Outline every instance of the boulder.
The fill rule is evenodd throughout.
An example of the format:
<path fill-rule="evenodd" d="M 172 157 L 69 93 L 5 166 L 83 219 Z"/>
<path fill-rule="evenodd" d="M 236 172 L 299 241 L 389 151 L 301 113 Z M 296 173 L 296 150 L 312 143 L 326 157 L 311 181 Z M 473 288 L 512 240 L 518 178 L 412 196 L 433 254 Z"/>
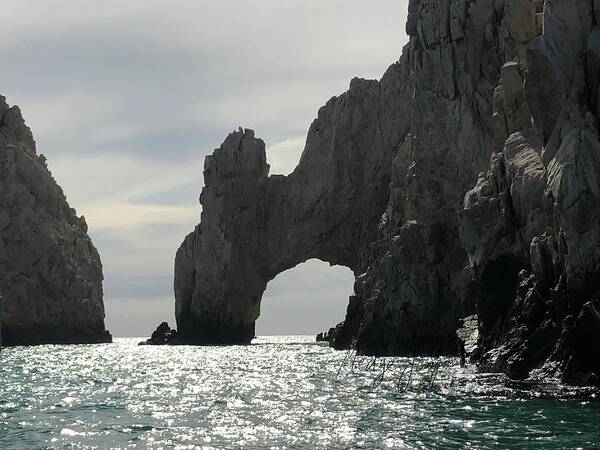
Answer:
<path fill-rule="evenodd" d="M 173 344 L 177 340 L 178 334 L 176 330 L 171 329 L 167 322 L 162 322 L 156 329 L 148 340 L 139 343 L 139 345 L 160 345 Z"/>

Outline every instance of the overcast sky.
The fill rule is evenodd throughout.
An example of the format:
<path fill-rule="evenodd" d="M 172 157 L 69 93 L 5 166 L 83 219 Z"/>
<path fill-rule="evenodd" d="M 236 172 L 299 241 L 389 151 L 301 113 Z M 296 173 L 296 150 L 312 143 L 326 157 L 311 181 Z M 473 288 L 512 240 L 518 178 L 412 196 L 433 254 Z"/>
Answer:
<path fill-rule="evenodd" d="M 212 0 L 102 0 L 0 0 L 2 6 L 0 91 L 10 104 L 18 104 L 35 136 L 39 153 L 47 155 L 49 167 L 77 212 L 86 216 L 91 235 L 104 265 L 107 326 L 115 336 L 147 336 L 161 320 L 175 321 L 172 287 L 174 253 L 183 239 L 199 220 L 203 159 L 237 126 L 252 128 L 266 142 L 272 173 L 288 174 L 297 165 L 309 126 L 321 104 L 346 90 L 352 77 L 379 78 L 390 64 L 398 59 L 406 39 L 404 28 L 408 0 Z M 316 261 L 310 261 L 280 275 L 267 286 L 257 327 L 257 334 L 316 333 L 343 319 L 353 280 L 350 270 Z"/>

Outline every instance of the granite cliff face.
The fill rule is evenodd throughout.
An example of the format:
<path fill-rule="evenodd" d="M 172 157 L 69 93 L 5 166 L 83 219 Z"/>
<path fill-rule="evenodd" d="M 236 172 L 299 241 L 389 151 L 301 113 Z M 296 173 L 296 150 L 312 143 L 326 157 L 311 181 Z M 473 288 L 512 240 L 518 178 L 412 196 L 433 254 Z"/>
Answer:
<path fill-rule="evenodd" d="M 484 370 L 504 371 L 516 379 L 532 375 L 554 376 L 561 375 L 574 382 L 597 382 L 600 373 L 600 164 L 599 110 L 600 64 L 600 3 L 589 1 L 548 1 L 544 10 L 544 34 L 530 43 L 518 61 L 503 66 L 498 90 L 503 98 L 497 110 L 497 119 L 506 126 L 498 128 L 500 138 L 505 140 L 502 151 L 494 155 L 487 172 L 481 175 L 474 189 L 467 193 L 461 214 L 462 238 L 469 255 L 469 263 L 473 284 L 479 295 L 477 304 L 482 341 L 473 356 Z"/>
<path fill-rule="evenodd" d="M 269 176 L 263 143 L 248 129 L 233 133 L 206 161 L 201 223 L 179 248 L 174 269 L 178 327 L 183 341 L 202 343 L 247 343 L 252 337 L 266 283 L 279 273 L 312 257 L 351 268 L 357 277 L 344 322 L 326 334 L 334 348 L 356 347 L 360 353 L 380 355 L 452 354 L 457 351 L 456 332 L 465 316 L 478 338 L 469 337 L 469 355 L 484 370 L 502 371 L 519 378 L 535 375 L 561 375 L 578 382 L 593 380 L 600 372 L 597 344 L 600 340 L 599 270 L 600 248 L 600 140 L 598 132 L 600 69 L 600 4 L 592 0 L 410 0 L 407 28 L 409 40 L 399 61 L 390 67 L 380 82 L 354 79 L 348 92 L 327 102 L 310 128 L 304 153 L 296 170 L 288 176 Z"/>
<path fill-rule="evenodd" d="M 57 343 L 81 343 L 110 342 L 112 336 L 105 330 L 102 291 L 102 268 L 98 254 L 87 234 L 87 226 L 83 217 L 79 218 L 69 206 L 63 193 L 46 167 L 45 157 L 37 154 L 31 131 L 25 124 L 18 107 L 9 108 L 4 97 L 0 97 L 0 306 L 2 345 Z"/>

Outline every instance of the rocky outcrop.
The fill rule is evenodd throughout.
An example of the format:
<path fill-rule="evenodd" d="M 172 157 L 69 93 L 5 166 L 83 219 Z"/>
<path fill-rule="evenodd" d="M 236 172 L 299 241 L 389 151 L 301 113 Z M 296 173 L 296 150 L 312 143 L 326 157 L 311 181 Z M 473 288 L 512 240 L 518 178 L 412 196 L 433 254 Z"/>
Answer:
<path fill-rule="evenodd" d="M 316 342 L 330 342 L 332 339 L 335 333 L 335 327 L 332 327 L 328 330 L 317 334 L 316 338 Z"/>
<path fill-rule="evenodd" d="M 436 355 L 457 353 L 456 330 L 463 343 L 468 340 L 468 355 L 485 370 L 499 370 L 520 378 L 536 374 L 557 374 L 579 380 L 598 374 L 597 360 L 583 341 L 598 338 L 598 231 L 598 205 L 600 48 L 595 2 L 589 0 L 410 0 L 407 30 L 410 39 L 399 61 L 379 81 L 352 80 L 349 92 L 329 101 L 311 127 L 300 163 L 290 176 L 269 176 L 263 143 L 249 130 L 234 132 L 206 162 L 201 223 L 178 250 L 175 268 L 176 317 L 183 337 L 193 343 L 250 342 L 266 283 L 277 274 L 311 257 L 352 268 L 357 278 L 344 321 L 326 335 L 335 348 L 355 347 L 359 353 L 378 355 Z"/>
<path fill-rule="evenodd" d="M 156 329 L 152 334 L 150 338 L 145 341 L 139 343 L 139 345 L 162 345 L 173 344 L 177 338 L 178 334 L 176 330 L 171 329 L 167 322 L 162 322 Z"/>
<path fill-rule="evenodd" d="M 544 14 L 544 34 L 528 44 L 524 60 L 503 66 L 500 90 L 504 91 L 504 109 L 498 113 L 506 124 L 504 148 L 492 158 L 489 169 L 467 195 L 461 217 L 463 242 L 469 253 L 469 265 L 474 289 L 480 294 L 477 305 L 481 335 L 479 353 L 474 357 L 483 370 L 503 371 L 516 378 L 559 375 L 576 382 L 598 382 L 600 359 L 598 355 L 600 292 L 599 278 L 600 222 L 600 138 L 598 130 L 598 101 L 600 73 L 600 33 L 597 27 L 593 2 L 547 0 Z"/>
<path fill-rule="evenodd" d="M 83 343 L 110 342 L 111 336 L 105 329 L 102 290 L 102 268 L 98 254 L 87 233 L 87 226 L 83 217 L 77 217 L 74 210 L 70 208 L 62 191 L 47 168 L 45 156 L 37 154 L 31 131 L 25 124 L 18 107 L 8 107 L 4 97 L 0 97 L 0 306 L 2 345 L 57 343 Z"/>
<path fill-rule="evenodd" d="M 459 240 L 458 214 L 464 194 L 476 181 L 478 172 L 485 168 L 495 147 L 493 111 L 495 89 L 505 54 L 498 46 L 506 32 L 504 6 L 501 2 L 483 1 L 423 1 L 410 1 L 407 31 L 410 39 L 401 62 L 410 73 L 408 80 L 412 94 L 406 106 L 410 112 L 408 126 L 393 154 L 390 184 L 390 198 L 370 250 L 370 259 L 366 272 L 359 277 L 355 285 L 356 298 L 349 308 L 346 320 L 332 342 L 338 349 L 354 344 L 361 353 L 385 355 L 448 354 L 457 352 L 455 333 L 461 318 L 474 312 L 473 300 L 464 295 L 462 288 L 466 254 Z"/>

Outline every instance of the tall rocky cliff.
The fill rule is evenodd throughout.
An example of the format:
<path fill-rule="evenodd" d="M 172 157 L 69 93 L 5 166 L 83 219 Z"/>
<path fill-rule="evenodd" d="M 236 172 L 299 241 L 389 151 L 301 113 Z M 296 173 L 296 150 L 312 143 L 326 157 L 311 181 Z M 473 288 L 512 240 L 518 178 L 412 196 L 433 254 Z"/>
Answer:
<path fill-rule="evenodd" d="M 600 2 L 589 0 L 410 0 L 406 31 L 410 38 L 399 61 L 391 66 L 380 81 L 353 80 L 348 92 L 327 102 L 311 126 L 300 164 L 290 176 L 269 176 L 263 142 L 249 130 L 236 131 L 206 160 L 201 223 L 185 240 L 177 254 L 175 268 L 176 315 L 183 341 L 201 343 L 250 342 L 266 283 L 277 274 L 312 257 L 351 268 L 357 277 L 345 321 L 329 333 L 330 343 L 337 348 L 354 347 L 363 354 L 387 355 L 450 354 L 457 352 L 456 333 L 463 317 L 477 316 L 477 346 L 468 353 L 484 370 L 503 371 L 518 379 L 536 374 L 561 375 L 581 383 L 599 374 L 600 310 L 599 300 L 600 228 L 600 139 L 598 133 L 600 101 Z"/>
<path fill-rule="evenodd" d="M 57 343 L 83 343 L 110 342 L 112 336 L 105 330 L 102 282 L 102 268 L 99 256 L 88 235 L 86 222 L 70 208 L 62 191 L 47 168 L 45 157 L 37 154 L 31 131 L 25 124 L 18 107 L 9 107 L 4 98 L 0 96 L 0 317 L 2 345 Z"/>

